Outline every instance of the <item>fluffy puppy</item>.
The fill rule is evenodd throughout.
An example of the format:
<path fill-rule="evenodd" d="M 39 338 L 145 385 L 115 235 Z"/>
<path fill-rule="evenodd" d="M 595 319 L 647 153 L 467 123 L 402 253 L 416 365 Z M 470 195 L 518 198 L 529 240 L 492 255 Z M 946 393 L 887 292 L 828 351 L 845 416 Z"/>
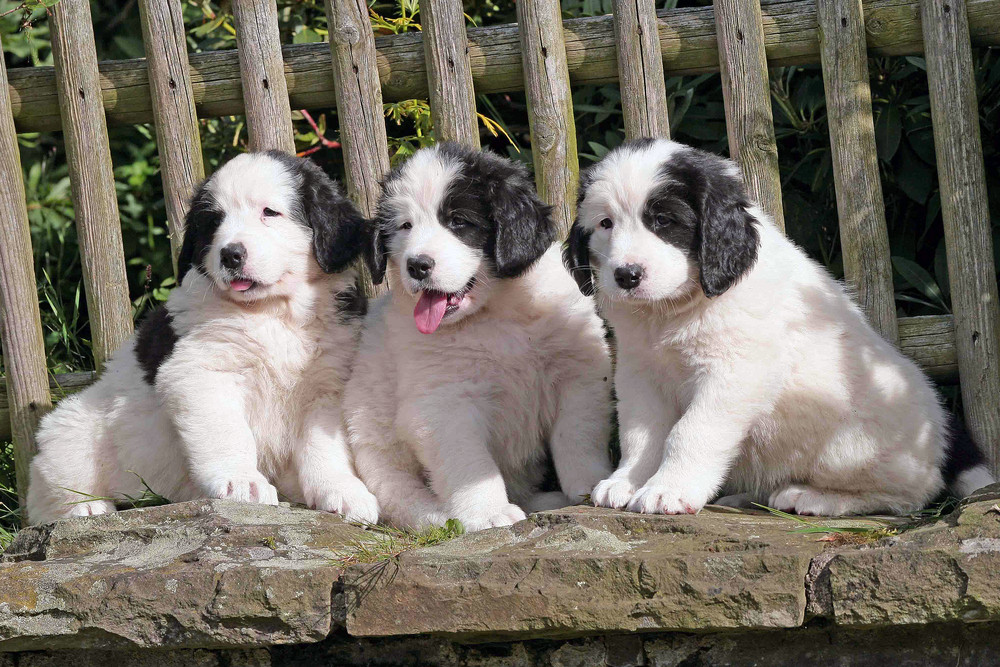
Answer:
<path fill-rule="evenodd" d="M 549 208 L 540 202 L 524 168 L 496 155 L 445 144 L 422 150 L 387 176 L 379 205 L 370 264 L 376 282 L 387 272 L 392 290 L 374 303 L 366 319 L 358 359 L 345 395 L 345 411 L 358 473 L 378 499 L 383 518 L 405 528 L 432 525 L 457 517 L 469 531 L 514 523 L 533 510 L 567 505 L 578 500 L 611 471 L 607 454 L 610 406 L 610 364 L 601 324 L 590 298 L 582 296 L 561 262 Z M 550 454 L 561 491 L 541 492 Z"/>
<path fill-rule="evenodd" d="M 930 383 L 917 366 L 875 332 L 839 283 L 779 232 L 760 210 L 749 203 L 737 167 L 731 161 L 666 140 L 638 140 L 612 151 L 583 177 L 580 212 L 572 230 L 567 260 L 584 291 L 598 290 L 600 307 L 613 328 L 617 343 L 616 385 L 623 459 L 617 472 L 597 486 L 592 497 L 597 505 L 650 513 L 694 513 L 724 489 L 724 504 L 755 501 L 802 514 L 837 515 L 918 510 L 948 485 L 961 495 L 993 481 L 976 446 L 951 423 Z"/>
<path fill-rule="evenodd" d="M 46 522 L 68 516 L 114 512 L 113 501 L 89 499 L 141 493 L 140 475 L 153 490 L 175 501 L 207 497 L 276 504 L 279 492 L 291 500 L 367 522 L 377 520 L 377 502 L 352 471 L 340 409 L 341 395 L 355 353 L 365 301 L 359 294 L 350 264 L 364 247 L 364 220 L 321 169 L 309 161 L 271 152 L 240 155 L 223 166 L 196 191 L 190 208 L 179 264 L 181 283 L 164 306 L 152 312 L 109 363 L 98 383 L 64 401 L 42 421 L 38 434 L 39 452 L 32 462 L 27 511 L 32 523 Z"/>

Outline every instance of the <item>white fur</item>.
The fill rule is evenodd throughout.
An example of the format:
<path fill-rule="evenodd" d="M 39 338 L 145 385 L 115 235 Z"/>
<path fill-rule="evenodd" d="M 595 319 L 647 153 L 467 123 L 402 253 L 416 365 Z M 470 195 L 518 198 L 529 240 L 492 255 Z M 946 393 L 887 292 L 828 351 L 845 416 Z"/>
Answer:
<path fill-rule="evenodd" d="M 358 473 L 379 500 L 382 517 L 401 527 L 436 525 L 457 517 L 469 531 L 510 524 L 525 517 L 525 512 L 577 502 L 611 471 L 606 450 L 609 434 L 611 367 L 601 322 L 590 298 L 582 296 L 561 262 L 558 246 L 553 245 L 531 269 L 517 279 L 494 278 L 481 252 L 465 245 L 438 223 L 435 216 L 449 176 L 434 151 L 422 151 L 406 165 L 407 170 L 387 194 L 398 223 L 412 222 L 410 233 L 396 235 L 390 248 L 388 275 L 392 290 L 373 304 L 365 322 L 360 350 L 344 403 Z M 444 291 L 458 290 L 476 275 L 476 285 L 463 299 L 461 308 L 430 335 L 419 334 L 412 317 L 419 287 L 406 276 L 405 259 L 419 252 L 434 252 L 434 278 L 451 282 L 434 286 Z M 539 493 L 547 443 L 563 493 Z"/>
<path fill-rule="evenodd" d="M 114 511 L 114 504 L 105 500 L 85 502 L 86 496 L 113 497 L 141 494 L 140 476 L 156 492 L 173 501 L 210 497 L 277 504 L 279 493 L 290 500 L 366 522 L 377 520 L 377 503 L 352 470 L 339 404 L 356 348 L 359 324 L 341 321 L 333 295 L 354 285 L 353 270 L 326 276 L 313 258 L 310 229 L 292 217 L 293 185 L 280 163 L 263 155 L 248 154 L 233 159 L 219 170 L 208 186 L 225 215 L 207 255 L 207 276 L 192 268 L 166 303 L 179 341 L 158 372 L 154 387 L 145 382 L 130 339 L 113 357 L 97 384 L 64 401 L 44 419 L 38 433 L 39 452 L 32 462 L 27 512 L 33 524 L 65 517 Z M 260 284 L 247 294 L 232 291 L 218 270 L 218 249 L 235 240 L 245 244 L 249 252 L 245 272 Z M 260 212 L 265 205 L 284 214 L 265 219 Z"/>
<path fill-rule="evenodd" d="M 598 167 L 580 211 L 580 223 L 592 233 L 590 249 L 601 309 L 614 329 L 617 345 L 616 383 L 622 456 L 620 468 L 593 491 L 595 504 L 649 513 L 696 512 L 723 491 L 725 505 L 754 501 L 805 514 L 839 515 L 886 511 L 905 512 L 921 508 L 944 488 L 941 471 L 946 442 L 946 415 L 932 386 L 917 366 L 873 330 L 842 287 L 775 228 L 761 211 L 750 208 L 761 237 L 757 264 L 728 291 L 710 300 L 698 285 L 698 265 L 645 229 L 638 215 L 660 167 L 681 146 L 662 140 L 645 149 L 623 150 Z M 612 270 L 626 262 L 640 263 L 647 272 L 640 287 L 630 295 L 615 285 Z M 968 488 L 993 481 L 983 469 L 964 473 Z M 601 229 L 599 220 L 612 215 L 613 229 Z"/>

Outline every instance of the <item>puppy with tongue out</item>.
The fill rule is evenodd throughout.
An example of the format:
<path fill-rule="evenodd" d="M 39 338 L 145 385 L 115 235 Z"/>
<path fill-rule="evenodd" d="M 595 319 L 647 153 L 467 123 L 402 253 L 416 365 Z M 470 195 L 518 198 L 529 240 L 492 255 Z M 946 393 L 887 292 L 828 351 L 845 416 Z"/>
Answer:
<path fill-rule="evenodd" d="M 373 303 L 365 320 L 358 357 L 343 400 L 357 471 L 379 502 L 381 516 L 397 526 L 419 528 L 458 518 L 468 531 L 511 524 L 531 511 L 559 507 L 580 501 L 610 469 L 607 452 L 610 417 L 609 355 L 592 299 L 582 295 L 562 264 L 550 208 L 539 200 L 525 167 L 490 153 L 444 144 L 420 151 L 386 177 L 367 258 L 375 283 L 385 278 L 391 291 Z M 553 467 L 558 483 L 545 486 Z"/>

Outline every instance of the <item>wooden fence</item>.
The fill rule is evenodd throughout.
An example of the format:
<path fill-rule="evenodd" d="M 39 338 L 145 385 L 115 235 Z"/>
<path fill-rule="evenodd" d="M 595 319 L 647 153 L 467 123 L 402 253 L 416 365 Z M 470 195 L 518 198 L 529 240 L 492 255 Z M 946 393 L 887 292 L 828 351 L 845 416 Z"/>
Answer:
<path fill-rule="evenodd" d="M 976 439 L 991 451 L 995 471 L 1000 460 L 1000 391 L 997 292 L 970 47 L 1000 45 L 1000 0 L 715 0 L 714 7 L 656 11 L 653 0 L 614 0 L 614 15 L 562 21 L 559 0 L 518 0 L 517 24 L 467 29 L 459 0 L 422 0 L 423 32 L 373 38 L 366 0 L 326 0 L 331 43 L 280 47 L 276 7 L 267 0 L 232 0 L 238 50 L 187 54 L 179 0 L 139 0 L 147 59 L 97 63 L 88 0 L 61 0 L 51 18 L 55 66 L 0 71 L 0 311 L 7 393 L 0 393 L 0 439 L 14 434 L 19 493 L 24 494 L 36 420 L 51 406 L 50 389 L 73 390 L 92 382 L 94 373 L 47 376 L 16 132 L 62 130 L 65 138 L 95 356 L 99 367 L 133 330 L 106 126 L 152 122 L 156 125 L 172 247 L 176 257 L 187 199 L 203 172 L 197 118 L 245 113 L 251 147 L 293 150 L 290 109 L 337 107 L 350 196 L 370 215 L 378 193 L 378 180 L 389 167 L 382 102 L 428 96 L 438 136 L 478 146 L 474 94 L 526 90 L 537 185 L 565 230 L 573 217 L 578 170 L 571 86 L 620 80 L 626 136 L 669 135 L 664 75 L 722 71 L 730 152 L 739 162 L 752 195 L 783 226 L 779 173 L 768 86 L 768 66 L 822 63 L 846 276 L 875 327 L 941 382 L 960 380 L 967 421 Z M 896 319 L 884 208 L 876 159 L 867 56 L 922 54 L 926 57 L 954 315 Z"/>

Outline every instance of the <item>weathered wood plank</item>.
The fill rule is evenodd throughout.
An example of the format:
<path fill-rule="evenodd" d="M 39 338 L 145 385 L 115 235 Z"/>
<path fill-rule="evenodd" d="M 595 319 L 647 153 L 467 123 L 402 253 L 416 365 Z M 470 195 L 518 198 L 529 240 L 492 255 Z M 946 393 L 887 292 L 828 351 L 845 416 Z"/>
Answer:
<path fill-rule="evenodd" d="M 657 19 L 654 0 L 615 0 L 612 15 L 615 36 L 621 99 L 626 138 L 631 139 L 643 137 L 670 137 L 667 98 L 660 45 L 657 33 Z"/>
<path fill-rule="evenodd" d="M 936 381 L 945 384 L 953 384 L 958 382 L 958 365 L 955 347 L 955 335 L 954 318 L 948 314 L 944 316 L 925 316 L 900 318 L 898 328 L 900 349 Z"/>
<path fill-rule="evenodd" d="M 658 10 L 657 28 L 665 75 L 693 74 L 719 70 L 719 55 L 712 7 Z M 517 24 L 468 29 L 469 53 L 475 89 L 479 94 L 523 90 L 524 80 Z M 768 65 L 814 64 L 820 61 L 816 11 L 813 2 L 769 2 L 762 7 Z M 571 85 L 575 86 L 617 81 L 618 72 L 612 16 L 564 20 L 564 34 Z M 191 77 L 198 117 L 205 118 L 244 113 L 237 53 L 232 50 L 190 54 Z M 864 3 L 869 55 L 915 55 L 923 52 L 919 20 L 919 0 L 870 0 Z M 379 74 L 384 100 L 391 101 L 428 96 L 422 38 L 418 32 L 376 38 Z M 292 108 L 328 108 L 336 105 L 328 48 L 324 43 L 284 46 L 285 70 Z M 145 63 L 141 59 L 101 64 L 101 80 L 108 120 L 113 125 L 153 122 Z M 9 74 L 15 121 L 20 132 L 57 130 L 60 126 L 58 103 L 52 69 L 45 67 L 13 68 Z M 969 0 L 968 9 L 973 45 L 1000 46 L 1000 0 Z"/>
<path fill-rule="evenodd" d="M 896 343 L 898 334 L 889 244 L 876 147 L 862 5 L 860 0 L 825 0 L 818 3 L 822 62 L 845 275 L 869 320 L 887 341 Z"/>
<path fill-rule="evenodd" d="M 455 0 L 422 0 L 420 7 L 420 15 L 430 103 L 436 137 L 440 140 L 455 141 L 476 148 L 480 147 L 473 80 L 469 55 L 469 48 L 462 3 Z"/>
<path fill-rule="evenodd" d="M 1000 317 L 980 130 L 978 108 L 965 0 L 922 0 L 921 7 L 933 128 L 953 311 L 955 315 L 956 344 L 966 422 L 974 439 L 990 453 L 995 475 L 1000 471 Z"/>
<path fill-rule="evenodd" d="M 561 239 L 566 237 L 574 219 L 579 175 L 579 167 L 573 106 L 563 37 L 560 0 L 520 0 L 517 4 L 517 16 L 521 39 L 525 77 L 525 84 L 536 186 L 542 200 L 553 206 L 553 218 L 559 227 Z"/>
<path fill-rule="evenodd" d="M 389 169 L 388 149 L 381 88 L 378 84 L 377 56 L 374 37 L 370 27 L 367 4 L 362 0 L 325 0 L 330 30 L 330 43 L 336 100 L 346 169 L 348 193 L 366 216 L 373 216 L 381 191 L 380 180 Z"/>
<path fill-rule="evenodd" d="M 326 0 L 325 7 L 328 18 L 333 75 L 348 194 L 366 216 L 373 217 L 381 190 L 380 180 L 390 168 L 381 89 L 379 85 L 374 36 L 371 29 L 368 8 L 364 0 Z M 373 294 L 387 290 L 387 285 L 372 286 L 364 262 L 359 262 L 359 270 L 363 273 L 361 283 Z"/>
<path fill-rule="evenodd" d="M 251 150 L 280 150 L 293 154 L 295 150 L 288 91 L 281 48 L 276 4 L 274 0 L 233 0 L 232 7 L 236 31 L 237 51 L 240 65 L 245 117 Z"/>
<path fill-rule="evenodd" d="M 714 0 L 715 20 L 717 30 L 720 68 L 722 78 L 730 156 L 739 163 L 750 195 L 772 219 L 779 229 L 784 230 L 784 224 L 777 150 L 772 116 L 764 31 L 761 10 L 758 0 Z"/>
<path fill-rule="evenodd" d="M 181 246 L 188 204 L 195 186 L 205 177 L 199 127 L 189 72 L 187 47 L 181 4 L 177 2 L 164 2 L 156 0 L 140 0 L 139 6 L 157 140 L 167 212 L 167 219 L 175 276 L 177 271 L 177 260 Z"/>
<path fill-rule="evenodd" d="M 103 109 L 89 2 L 85 0 L 62 0 L 54 9 L 51 21 L 52 47 L 60 104 L 64 112 L 62 119 L 63 133 L 72 187 L 72 193 L 96 367 L 100 370 L 110 356 L 132 332 L 132 319 L 120 224 L 106 122 Z"/>
<path fill-rule="evenodd" d="M 16 485 L 20 507 L 25 505 L 30 461 L 36 450 L 34 435 L 38 420 L 51 405 L 48 387 L 44 345 L 34 273 L 34 265 L 19 151 L 7 88 L 6 68 L 0 61 L 0 340 L 2 344 L 8 402 L 8 435 L 1 439 L 13 436 Z"/>

